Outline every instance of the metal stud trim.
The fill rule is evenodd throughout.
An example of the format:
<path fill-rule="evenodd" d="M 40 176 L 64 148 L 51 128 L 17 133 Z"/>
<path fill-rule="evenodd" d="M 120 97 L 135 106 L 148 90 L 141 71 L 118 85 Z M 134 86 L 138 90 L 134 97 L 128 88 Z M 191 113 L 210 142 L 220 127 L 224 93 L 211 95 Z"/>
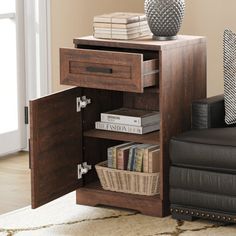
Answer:
<path fill-rule="evenodd" d="M 212 213 L 207 211 L 201 210 L 189 209 L 177 207 L 171 207 L 170 212 L 173 214 L 189 215 L 190 215 L 193 217 L 209 219 L 222 221 L 225 222 L 229 222 L 236 223 L 236 215 L 233 215 L 221 213 Z"/>

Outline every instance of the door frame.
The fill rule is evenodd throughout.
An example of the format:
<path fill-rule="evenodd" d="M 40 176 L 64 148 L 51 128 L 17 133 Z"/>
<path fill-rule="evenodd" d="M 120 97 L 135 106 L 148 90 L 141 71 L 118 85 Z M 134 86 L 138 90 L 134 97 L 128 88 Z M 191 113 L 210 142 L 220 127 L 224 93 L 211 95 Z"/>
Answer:
<path fill-rule="evenodd" d="M 51 72 L 51 12 L 50 14 L 51 6 L 51 0 L 24 0 L 25 16 L 25 44 L 28 46 L 25 48 L 26 62 L 26 84 L 27 90 L 26 103 L 28 106 L 28 100 L 36 98 L 46 95 L 50 93 L 52 89 Z M 40 58 L 37 62 L 37 56 L 36 47 L 40 52 Z M 36 34 L 39 33 L 38 44 L 37 46 Z M 37 12 L 36 11 L 36 5 L 38 4 Z M 36 23 L 36 15 L 38 21 Z M 31 79 L 36 78 L 38 79 Z M 31 10 L 34 9 L 34 11 Z"/>
<path fill-rule="evenodd" d="M 51 20 L 50 18 L 51 0 L 23 0 L 21 1 L 15 0 L 16 4 L 16 13 L 14 16 L 16 21 L 17 59 L 17 68 L 18 98 L 18 107 L 19 117 L 18 115 L 19 132 L 17 136 L 18 144 L 11 149 L 11 151 L 4 152 L 1 156 L 14 152 L 22 150 L 28 150 L 29 129 L 29 125 L 27 125 L 25 107 L 29 107 L 29 100 L 49 94 L 51 91 L 51 47 L 50 24 Z M 38 38 L 36 41 L 36 34 L 38 34 Z"/>
<path fill-rule="evenodd" d="M 29 101 L 36 98 L 47 95 L 52 92 L 51 59 L 51 0 L 24 0 L 25 24 L 25 45 L 28 45 L 25 48 L 25 61 L 26 65 L 25 69 L 26 87 L 26 97 L 25 106 L 29 108 Z M 29 125 L 27 125 L 27 141 L 30 137 Z M 40 58 L 41 59 L 37 60 L 37 56 L 36 47 L 40 53 Z M 36 33 L 39 33 L 38 44 L 37 46 L 36 37 Z M 29 150 L 28 141 L 26 150 Z M 36 4 L 38 4 L 37 13 L 36 12 Z M 36 14 L 37 16 L 38 24 L 36 24 Z M 31 10 L 34 9 L 34 11 Z"/>
<path fill-rule="evenodd" d="M 17 54 L 17 69 L 18 95 L 19 99 L 18 101 L 19 115 L 18 124 L 19 122 L 20 138 L 20 146 L 16 148 L 18 149 L 15 151 L 18 151 L 23 149 L 28 146 L 27 145 L 27 127 L 25 123 L 25 112 L 24 110 L 26 98 L 26 89 L 25 70 L 26 65 L 25 56 L 25 38 L 24 15 L 24 4 L 23 4 L 16 0 L 16 18 L 15 16 L 16 22 L 16 32 L 17 48 L 16 46 Z"/>
<path fill-rule="evenodd" d="M 17 62 L 16 64 L 17 98 L 17 105 L 18 115 L 17 119 L 18 125 L 18 129 L 16 130 L 1 134 L 2 138 L 1 139 L 2 141 L 1 156 L 4 156 L 10 153 L 15 152 L 21 150 L 27 146 L 26 132 L 25 117 L 24 109 L 26 98 L 26 92 L 25 69 L 25 45 L 24 22 L 24 2 L 15 0 L 15 13 L 10 13 L 3 14 L 3 18 L 15 19 L 16 33 L 16 58 Z"/>

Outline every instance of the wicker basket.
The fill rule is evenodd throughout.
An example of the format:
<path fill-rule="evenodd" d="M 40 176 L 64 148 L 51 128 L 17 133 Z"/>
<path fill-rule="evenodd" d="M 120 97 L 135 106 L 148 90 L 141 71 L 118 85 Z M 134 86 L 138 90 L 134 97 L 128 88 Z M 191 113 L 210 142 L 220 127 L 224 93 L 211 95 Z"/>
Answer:
<path fill-rule="evenodd" d="M 159 173 L 147 173 L 130 171 L 114 169 L 110 168 L 107 167 L 107 161 L 99 163 L 95 166 L 95 167 L 101 184 L 103 188 L 103 189 L 112 191 L 128 193 L 151 196 L 154 195 L 159 194 Z"/>

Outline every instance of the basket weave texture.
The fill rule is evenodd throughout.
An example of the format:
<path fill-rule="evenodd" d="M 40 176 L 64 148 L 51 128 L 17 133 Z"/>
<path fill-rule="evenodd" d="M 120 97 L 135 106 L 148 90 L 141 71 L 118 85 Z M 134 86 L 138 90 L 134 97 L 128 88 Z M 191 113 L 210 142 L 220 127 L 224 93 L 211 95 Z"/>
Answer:
<path fill-rule="evenodd" d="M 159 173 L 147 173 L 130 171 L 114 169 L 110 168 L 107 167 L 107 161 L 99 163 L 95 166 L 95 167 L 101 184 L 103 188 L 103 189 L 112 191 L 128 193 L 135 194 L 152 196 L 158 194 L 159 194 Z"/>

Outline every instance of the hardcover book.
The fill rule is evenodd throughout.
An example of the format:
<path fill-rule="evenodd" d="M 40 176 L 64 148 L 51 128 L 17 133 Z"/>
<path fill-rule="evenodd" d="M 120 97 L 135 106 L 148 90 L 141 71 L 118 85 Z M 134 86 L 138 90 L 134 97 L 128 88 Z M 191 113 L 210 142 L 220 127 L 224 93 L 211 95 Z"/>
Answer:
<path fill-rule="evenodd" d="M 106 33 L 108 34 L 103 33 L 99 33 L 95 32 L 94 35 L 95 38 L 112 39 L 128 40 L 146 36 L 150 34 L 150 31 L 149 30 L 145 31 L 136 33 L 128 34 L 112 34 Z"/>
<path fill-rule="evenodd" d="M 119 145 L 113 146 L 107 149 L 107 151 L 108 157 L 107 155 L 108 163 L 108 167 L 111 168 L 117 169 L 118 163 L 117 158 L 118 154 L 118 150 L 121 148 L 128 146 L 129 146 L 133 143 L 130 142 L 128 143 L 124 143 Z"/>
<path fill-rule="evenodd" d="M 143 158 L 143 172 L 149 173 L 147 172 L 149 172 L 149 153 L 155 150 L 159 149 L 159 145 L 152 145 L 148 146 L 146 149 L 145 147 Z M 150 168 L 151 170 L 151 167 Z"/>
<path fill-rule="evenodd" d="M 126 29 L 122 29 L 106 28 L 96 28 L 96 27 L 94 28 L 95 32 L 95 34 L 105 34 L 105 35 L 109 34 L 111 36 L 118 34 L 117 35 L 123 34 L 121 35 L 130 35 L 140 33 L 140 34 L 144 32 L 149 31 L 149 30 L 148 26 L 143 26 L 145 27 L 138 27 Z"/>
<path fill-rule="evenodd" d="M 143 170 L 143 158 L 145 149 L 149 146 L 151 145 L 148 144 L 141 144 L 137 146 L 135 151 L 135 155 L 133 170 L 137 172 L 142 172 Z"/>
<path fill-rule="evenodd" d="M 113 168 L 113 147 L 111 147 L 107 149 L 107 154 L 108 166 L 109 168 Z"/>
<path fill-rule="evenodd" d="M 115 23 L 117 24 L 107 23 L 96 23 L 96 21 L 93 25 L 95 29 L 127 29 L 143 27 L 147 27 L 148 25 L 147 21 L 139 21 L 141 22 L 137 22 L 126 24 L 121 24 Z"/>
<path fill-rule="evenodd" d="M 136 147 L 139 145 L 137 144 L 132 146 L 131 146 L 129 150 L 129 154 L 128 161 L 127 170 L 132 171 L 133 171 L 134 161 L 135 157 L 135 153 Z"/>
<path fill-rule="evenodd" d="M 159 123 L 160 119 L 160 113 L 156 111 L 150 111 L 142 110 L 127 108 L 121 108 L 115 110 L 109 111 L 105 113 L 101 113 L 101 121 L 104 122 L 109 122 L 119 124 L 127 125 L 140 126 L 144 126 L 155 123 Z"/>
<path fill-rule="evenodd" d="M 136 134 L 144 134 L 155 131 L 160 129 L 160 124 L 158 123 L 151 124 L 146 126 L 136 126 L 126 125 L 111 123 L 97 121 L 96 123 L 95 121 L 95 128 L 97 129 L 111 131 L 127 133 Z"/>
<path fill-rule="evenodd" d="M 146 20 L 146 15 L 142 13 L 138 13 L 120 12 L 113 12 L 115 13 L 106 14 L 95 16 L 93 21 L 95 22 L 110 23 L 119 23 L 126 24 Z"/>
<path fill-rule="evenodd" d="M 128 161 L 129 155 L 129 151 L 131 147 L 135 143 L 130 143 L 130 144 L 124 147 L 120 148 L 117 149 L 117 169 L 123 170 L 127 170 Z"/>
<path fill-rule="evenodd" d="M 155 173 L 160 171 L 160 149 L 158 149 L 151 151 L 149 154 L 149 160 L 148 167 L 149 165 L 148 170 L 149 168 L 148 172 L 151 173 Z"/>

